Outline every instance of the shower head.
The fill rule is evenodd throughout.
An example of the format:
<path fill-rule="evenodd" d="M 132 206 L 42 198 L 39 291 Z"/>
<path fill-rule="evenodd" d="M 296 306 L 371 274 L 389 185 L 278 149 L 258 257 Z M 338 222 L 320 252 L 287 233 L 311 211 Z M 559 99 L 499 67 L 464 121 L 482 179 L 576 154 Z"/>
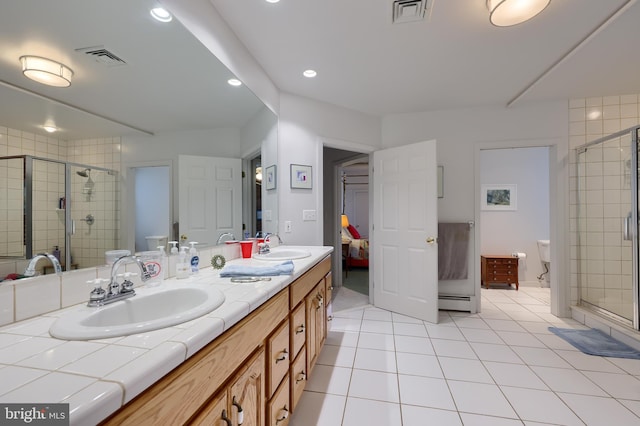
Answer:
<path fill-rule="evenodd" d="M 79 176 L 87 178 L 88 177 L 90 177 L 90 173 L 91 169 L 87 168 L 82 171 L 78 171 L 76 172 Z"/>

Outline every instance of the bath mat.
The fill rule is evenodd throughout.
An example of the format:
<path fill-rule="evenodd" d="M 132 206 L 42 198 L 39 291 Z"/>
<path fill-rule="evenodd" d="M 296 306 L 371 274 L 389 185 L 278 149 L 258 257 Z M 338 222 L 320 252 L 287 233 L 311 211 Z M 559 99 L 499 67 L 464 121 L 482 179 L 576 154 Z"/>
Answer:
<path fill-rule="evenodd" d="M 552 332 L 565 340 L 584 353 L 591 355 L 621 358 L 640 359 L 640 351 L 633 348 L 615 339 L 601 331 L 596 329 L 579 330 L 575 329 L 567 329 L 552 327 L 547 328 Z"/>

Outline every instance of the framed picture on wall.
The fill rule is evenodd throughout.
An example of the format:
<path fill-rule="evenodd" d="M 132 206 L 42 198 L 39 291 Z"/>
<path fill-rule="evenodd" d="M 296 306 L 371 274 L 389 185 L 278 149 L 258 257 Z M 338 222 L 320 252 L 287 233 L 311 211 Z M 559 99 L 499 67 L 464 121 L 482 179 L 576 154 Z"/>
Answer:
<path fill-rule="evenodd" d="M 276 165 L 271 165 L 265 169 L 265 178 L 264 176 L 265 186 L 266 190 L 271 190 L 276 189 Z"/>
<path fill-rule="evenodd" d="M 481 186 L 481 210 L 492 211 L 517 211 L 517 184 L 486 184 Z"/>
<path fill-rule="evenodd" d="M 290 164 L 290 170 L 291 188 L 312 189 L 312 166 L 304 165 Z"/>

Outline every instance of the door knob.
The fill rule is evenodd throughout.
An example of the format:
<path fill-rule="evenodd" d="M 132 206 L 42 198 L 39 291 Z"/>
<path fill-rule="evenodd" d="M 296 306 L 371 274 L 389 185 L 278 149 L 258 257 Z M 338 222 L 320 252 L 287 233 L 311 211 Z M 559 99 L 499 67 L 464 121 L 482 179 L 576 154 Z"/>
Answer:
<path fill-rule="evenodd" d="M 427 237 L 426 242 L 429 244 L 433 244 L 437 243 L 437 237 Z"/>

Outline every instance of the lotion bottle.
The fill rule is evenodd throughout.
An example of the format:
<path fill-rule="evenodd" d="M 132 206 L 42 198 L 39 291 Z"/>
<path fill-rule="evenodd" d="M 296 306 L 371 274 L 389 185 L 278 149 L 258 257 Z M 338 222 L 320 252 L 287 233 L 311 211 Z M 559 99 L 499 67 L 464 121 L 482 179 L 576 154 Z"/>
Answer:
<path fill-rule="evenodd" d="M 168 258 L 165 251 L 165 246 L 157 246 L 159 253 L 160 251 L 160 255 L 161 275 L 162 279 L 167 279 L 168 277 Z"/>
<path fill-rule="evenodd" d="M 189 250 L 189 261 L 191 270 L 191 274 L 197 274 L 199 271 L 199 256 L 196 248 L 194 247 L 199 243 L 195 242 L 188 242 L 191 246 Z"/>
<path fill-rule="evenodd" d="M 176 275 L 175 275 L 177 279 L 181 279 L 188 278 L 190 274 L 190 266 L 188 262 L 187 255 L 186 246 L 183 246 L 180 251 L 178 255 L 178 261 L 176 264 Z"/>

